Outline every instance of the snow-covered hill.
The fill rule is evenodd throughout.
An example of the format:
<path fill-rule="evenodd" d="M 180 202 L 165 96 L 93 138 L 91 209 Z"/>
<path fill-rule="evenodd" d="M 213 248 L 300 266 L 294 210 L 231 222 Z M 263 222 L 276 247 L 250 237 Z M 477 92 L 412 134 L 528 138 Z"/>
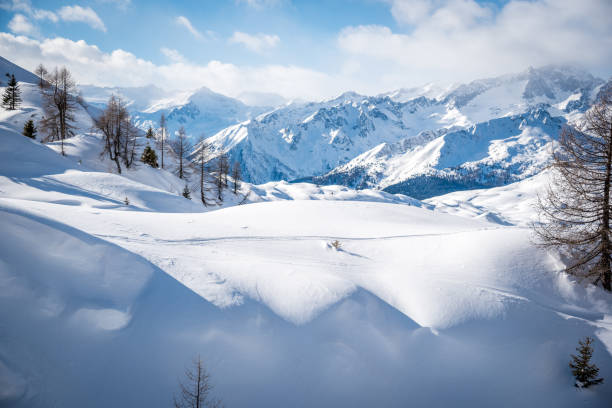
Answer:
<path fill-rule="evenodd" d="M 406 406 L 412 404 L 427 406 L 607 406 L 612 389 L 605 385 L 577 393 L 566 363 L 579 337 L 596 336 L 595 358 L 604 379 L 612 376 L 612 308 L 608 295 L 593 287 L 584 288 L 559 272 L 563 264 L 552 254 L 535 248 L 530 241 L 530 230 L 497 222 L 513 218 L 504 212 L 521 204 L 519 184 L 508 190 L 474 192 L 472 209 L 489 205 L 499 218 L 471 216 L 469 208 L 448 215 L 456 206 L 449 197 L 420 206 L 381 202 L 310 200 L 307 194 L 298 199 L 256 203 L 207 212 L 179 212 L 186 200 L 109 173 L 73 170 L 74 161 L 22 136 L 3 130 L 0 148 L 0 320 L 6 329 L 0 337 L 0 404 L 17 407 L 81 407 L 85 399 L 90 407 L 145 405 L 151 407 L 169 406 L 184 367 L 199 353 L 211 371 L 214 393 L 229 406 Z M 337 195 L 337 190 L 280 183 L 271 192 L 296 189 L 308 194 Z M 120 199 L 128 184 L 137 205 L 124 206 Z M 333 239 L 342 243 L 339 251 L 330 246 Z"/>
<path fill-rule="evenodd" d="M 220 151 L 227 151 L 233 159 L 241 162 L 245 179 L 259 183 L 275 180 L 293 180 L 330 174 L 319 181 L 345 184 L 350 186 L 383 188 L 403 182 L 422 184 L 422 180 L 408 180 L 422 174 L 411 168 L 419 165 L 424 172 L 423 160 L 436 161 L 434 157 L 416 158 L 419 163 L 408 164 L 409 170 L 396 170 L 400 163 L 390 164 L 391 169 L 380 170 L 398 155 L 405 156 L 406 150 L 429 150 L 433 154 L 443 147 L 447 163 L 436 163 L 435 170 L 441 170 L 447 166 L 469 168 L 475 160 L 486 160 L 481 151 L 488 146 L 484 139 L 496 145 L 486 165 L 506 167 L 533 160 L 525 157 L 526 149 L 541 149 L 541 143 L 557 136 L 560 124 L 566 120 L 575 121 L 595 98 L 604 81 L 579 70 L 562 67 L 546 67 L 538 69 L 530 69 L 523 73 L 478 81 L 446 89 L 438 88 L 430 84 L 420 89 L 406 89 L 374 97 L 364 96 L 349 92 L 335 99 L 318 103 L 291 104 L 247 122 L 229 127 L 208 140 Z M 495 185 L 510 182 L 532 174 L 538 170 L 528 163 L 530 170 L 520 174 L 495 174 L 494 180 L 477 180 L 482 176 L 471 171 L 459 177 L 458 186 Z M 532 129 L 544 129 L 539 136 L 518 135 L 523 121 Z M 467 141 L 469 146 L 463 147 L 463 139 L 478 138 Z M 412 187 L 392 191 L 415 191 Z M 503 154 L 508 156 L 503 163 L 498 161 Z M 452 140 L 458 141 L 451 150 Z M 486 173 L 487 169 L 479 168 L 479 172 Z M 439 147 L 426 146 L 432 143 Z"/>

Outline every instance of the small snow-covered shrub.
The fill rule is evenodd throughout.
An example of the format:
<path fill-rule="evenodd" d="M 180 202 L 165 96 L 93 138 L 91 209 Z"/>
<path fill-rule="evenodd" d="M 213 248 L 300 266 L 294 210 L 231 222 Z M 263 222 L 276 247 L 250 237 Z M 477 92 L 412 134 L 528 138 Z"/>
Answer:
<path fill-rule="evenodd" d="M 330 244 L 333 249 L 337 250 L 337 251 L 341 249 L 342 245 L 341 241 L 335 240 L 330 243 L 332 244 Z"/>

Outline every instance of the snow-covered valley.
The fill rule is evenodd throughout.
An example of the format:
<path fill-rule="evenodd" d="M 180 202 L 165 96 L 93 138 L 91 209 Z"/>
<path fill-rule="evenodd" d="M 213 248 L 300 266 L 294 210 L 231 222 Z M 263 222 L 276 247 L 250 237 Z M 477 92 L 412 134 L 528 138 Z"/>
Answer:
<path fill-rule="evenodd" d="M 579 337 L 595 337 L 595 356 L 602 378 L 612 378 L 612 301 L 604 290 L 576 282 L 563 272 L 564 264 L 556 253 L 535 246 L 531 227 L 534 199 L 547 185 L 547 150 L 569 115 L 551 115 L 549 109 L 465 119 L 468 131 L 454 121 L 448 132 L 416 123 L 413 130 L 385 127 L 372 99 L 392 109 L 426 101 L 397 102 L 388 97 L 371 97 L 360 106 L 350 94 L 346 102 L 321 102 L 320 113 L 284 133 L 288 146 L 259 150 L 273 139 L 261 129 L 278 120 L 273 112 L 301 117 L 305 110 L 290 106 L 219 131 L 210 141 L 226 148 L 253 178 L 244 182 L 236 195 L 228 189 L 208 206 L 179 195 L 186 183 L 173 172 L 177 159 L 169 154 L 167 170 L 141 164 L 118 175 L 107 158 L 101 157 L 102 141 L 84 107 L 77 108 L 78 135 L 65 141 L 66 156 L 60 156 L 57 142 L 43 144 L 20 135 L 25 120 L 42 115 L 37 86 L 23 74 L 23 104 L 19 110 L 0 112 L 0 406 L 33 407 L 169 406 L 184 368 L 198 353 L 207 364 L 215 394 L 229 407 L 308 406 L 495 406 L 606 407 L 612 398 L 611 384 L 577 391 L 567 364 Z M 489 165 L 494 158 L 519 171 L 496 188 L 450 192 L 420 201 L 405 195 L 379 191 L 381 180 L 390 180 L 411 165 L 443 170 L 471 163 Z M 326 148 L 311 135 L 321 135 L 338 108 L 351 119 L 373 124 L 372 133 L 359 136 L 334 133 L 326 143 L 346 147 L 368 170 L 383 163 L 382 177 L 362 191 L 345 186 L 273 181 L 256 171 L 275 168 L 267 158 L 296 160 L 286 176 L 316 175 L 313 169 L 334 168 L 345 149 Z M 429 130 L 433 135 L 416 146 L 399 146 L 406 135 L 415 138 Z M 384 142 L 399 148 L 379 162 L 384 149 L 369 151 Z M 322 162 L 311 161 L 300 144 L 306 144 Z M 419 105 L 416 111 L 427 110 L 423 120 L 432 121 L 430 106 Z M 412 113 L 401 111 L 393 113 L 400 122 Z M 561 88 L 564 101 L 575 90 Z M 353 122 L 346 120 L 339 129 L 349 130 Z M 515 93 L 512 80 L 502 85 Z M 596 80 L 589 93 L 602 84 Z"/>

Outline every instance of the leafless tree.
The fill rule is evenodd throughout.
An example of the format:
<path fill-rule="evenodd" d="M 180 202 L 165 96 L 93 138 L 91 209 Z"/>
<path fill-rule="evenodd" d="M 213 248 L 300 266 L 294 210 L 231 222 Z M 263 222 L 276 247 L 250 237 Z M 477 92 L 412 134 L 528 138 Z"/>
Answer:
<path fill-rule="evenodd" d="M 39 80 L 38 84 L 41 90 L 45 88 L 47 84 L 47 77 L 49 73 L 42 63 L 37 66 L 37 67 L 34 73 L 38 76 Z"/>
<path fill-rule="evenodd" d="M 234 192 L 235 196 L 240 188 L 241 175 L 240 168 L 240 163 L 238 162 L 234 162 L 232 173 L 233 185 L 233 194 Z"/>
<path fill-rule="evenodd" d="M 205 194 L 206 188 L 205 189 L 206 167 L 206 163 L 208 159 L 209 150 L 209 146 L 204 140 L 203 135 L 197 145 L 198 147 L 196 152 L 195 163 L 197 165 L 200 175 L 200 184 L 201 200 L 204 205 L 207 206 L 207 203 Z"/>
<path fill-rule="evenodd" d="M 180 393 L 174 396 L 174 408 L 219 408 L 223 406 L 221 401 L 211 398 L 210 393 L 213 387 L 210 381 L 210 376 L 206 370 L 199 355 L 194 360 L 191 367 L 185 369 L 185 381 L 179 381 Z"/>
<path fill-rule="evenodd" d="M 121 98 L 112 95 L 109 100 L 107 106 L 100 116 L 95 121 L 96 128 L 102 132 L 104 139 L 104 149 L 102 155 L 107 154 L 110 159 L 115 162 L 119 175 L 121 172 L 121 160 L 128 169 L 133 164 L 136 153 L 137 130 L 131 122 L 129 114 L 126 107 Z"/>
<path fill-rule="evenodd" d="M 607 91 L 586 114 L 584 123 L 577 130 L 570 127 L 565 127 L 560 136 L 558 149 L 554 152 L 550 184 L 545 196 L 539 197 L 538 204 L 540 219 L 534 226 L 542 246 L 558 248 L 567 261 L 567 272 L 595 284 L 600 284 L 606 291 L 611 291 L 611 262 L 612 248 L 610 238 L 610 192 L 612 173 L 612 92 Z"/>
<path fill-rule="evenodd" d="M 55 68 L 48 78 L 48 86 L 42 91 L 44 115 L 40 123 L 39 127 L 46 136 L 45 141 L 61 140 L 61 153 L 65 154 L 63 140 L 74 135 L 74 124 L 75 119 L 74 114 L 77 102 L 76 95 L 77 91 L 76 84 L 67 68 L 63 67 L 61 69 Z"/>
<path fill-rule="evenodd" d="M 166 121 L 165 114 L 163 113 L 161 114 L 160 123 L 160 142 L 161 148 L 160 146 L 161 158 L 161 167 L 163 170 L 164 166 L 164 144 L 165 142 L 167 129 L 166 128 Z"/>
<path fill-rule="evenodd" d="M 217 156 L 216 166 L 216 170 L 215 185 L 217 193 L 217 198 L 219 202 L 223 202 L 222 189 L 227 187 L 227 174 L 229 170 L 229 164 L 227 156 L 225 153 L 223 153 Z"/>
<path fill-rule="evenodd" d="M 170 143 L 171 147 L 174 151 L 177 156 L 178 162 L 177 174 L 179 178 L 184 179 L 185 177 L 185 171 L 186 165 L 189 161 L 189 157 L 192 151 L 193 147 L 187 138 L 184 127 L 182 125 L 179 130 L 176 138 Z"/>

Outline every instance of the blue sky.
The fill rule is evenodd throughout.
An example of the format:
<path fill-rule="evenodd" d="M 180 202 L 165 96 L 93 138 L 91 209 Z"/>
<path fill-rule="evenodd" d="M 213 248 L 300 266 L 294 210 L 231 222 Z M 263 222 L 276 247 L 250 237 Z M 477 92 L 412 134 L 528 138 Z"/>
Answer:
<path fill-rule="evenodd" d="M 610 76 L 612 31 L 605 16 L 612 15 L 612 2 L 605 0 L 533 0 L 529 1 L 423 0 L 343 0 L 316 1 L 288 0 L 165 1 L 123 0 L 56 1 L 0 0 L 0 54 L 30 69 L 39 62 L 69 66 L 80 82 L 101 85 L 139 86 L 154 83 L 163 87 L 186 89 L 204 86 L 234 96 L 246 91 L 278 93 L 286 97 L 327 97 L 349 89 L 367 93 L 375 93 L 402 87 L 418 86 L 431 81 L 447 83 L 519 71 L 528 67 L 553 63 L 578 65 L 600 76 Z"/>

